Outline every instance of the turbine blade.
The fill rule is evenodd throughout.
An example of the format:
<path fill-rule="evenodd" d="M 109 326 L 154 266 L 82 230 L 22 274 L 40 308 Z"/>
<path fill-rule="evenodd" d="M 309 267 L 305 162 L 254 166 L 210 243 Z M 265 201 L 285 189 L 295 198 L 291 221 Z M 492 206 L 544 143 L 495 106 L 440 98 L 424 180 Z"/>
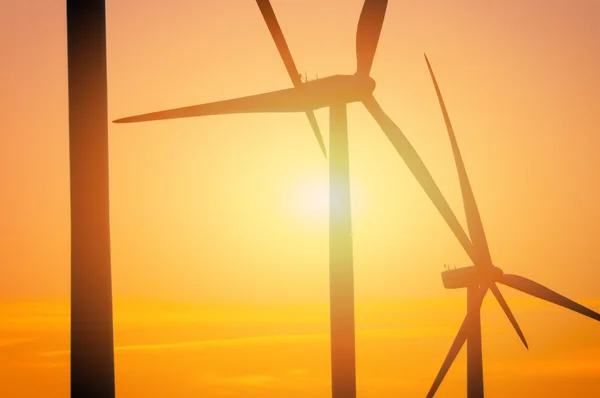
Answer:
<path fill-rule="evenodd" d="M 387 0 L 365 0 L 357 26 L 356 46 L 357 60 L 357 75 L 369 76 L 380 36 L 388 2 Z"/>
<path fill-rule="evenodd" d="M 469 329 L 471 322 L 471 318 L 468 312 L 460 328 L 444 361 L 441 368 L 436 377 L 427 395 L 427 398 L 433 398 L 440 385 L 452 364 L 468 337 L 469 333 Z M 477 305 L 475 307 L 479 311 L 488 288 L 486 285 L 480 286 L 476 300 Z"/>
<path fill-rule="evenodd" d="M 504 312 L 510 321 L 513 327 L 520 338 L 525 347 L 528 349 L 528 344 L 523 333 L 514 316 L 503 296 L 501 292 L 495 283 L 491 283 L 490 288 L 492 292 L 496 298 Z"/>
<path fill-rule="evenodd" d="M 376 100 L 372 95 L 363 100 L 363 103 L 369 112 L 380 126 L 398 153 L 402 158 L 419 183 L 442 216 L 464 249 L 472 260 L 475 261 L 472 244 L 441 192 L 425 165 L 414 148 L 403 133 L 382 109 Z"/>
<path fill-rule="evenodd" d="M 596 320 L 600 322 L 600 314 L 579 304 L 556 292 L 538 283 L 526 278 L 512 274 L 505 274 L 497 280 L 499 282 L 515 289 L 566 308 Z"/>
<path fill-rule="evenodd" d="M 427 395 L 427 398 L 433 398 L 438 389 L 451 366 L 467 339 L 468 335 L 469 322 L 470 318 L 468 314 L 465 317 L 461 326 L 439 371 Z"/>
<path fill-rule="evenodd" d="M 258 6 L 274 41 L 294 86 L 297 88 L 302 85 L 301 79 L 286 41 L 273 9 L 269 0 L 256 0 Z M 325 157 L 327 157 L 324 141 L 313 110 L 307 110 L 306 115 L 320 147 Z"/>
<path fill-rule="evenodd" d="M 306 114 L 311 127 L 318 142 L 320 148 L 325 158 L 327 158 L 327 153 L 322 135 L 318 124 L 316 118 L 314 111 L 310 110 L 305 112 Z"/>
<path fill-rule="evenodd" d="M 302 84 L 301 79 L 286 41 L 271 4 L 269 0 L 256 0 L 257 4 L 264 19 L 281 57 L 294 86 L 299 86 Z"/>
<path fill-rule="evenodd" d="M 310 108 L 310 103 L 307 93 L 294 88 L 251 96 L 228 100 L 178 108 L 133 116 L 115 120 L 114 123 L 128 123 L 161 120 L 180 118 L 214 115 L 241 113 L 278 112 L 302 112 Z"/>
<path fill-rule="evenodd" d="M 481 264 L 492 265 L 491 258 L 481 218 L 474 195 L 458 145 L 456 138 L 440 89 L 429 61 L 425 54 L 425 59 L 429 70 L 442 111 L 449 137 L 453 153 L 458 174 L 469 233 L 479 261 L 475 261 L 475 265 Z"/>

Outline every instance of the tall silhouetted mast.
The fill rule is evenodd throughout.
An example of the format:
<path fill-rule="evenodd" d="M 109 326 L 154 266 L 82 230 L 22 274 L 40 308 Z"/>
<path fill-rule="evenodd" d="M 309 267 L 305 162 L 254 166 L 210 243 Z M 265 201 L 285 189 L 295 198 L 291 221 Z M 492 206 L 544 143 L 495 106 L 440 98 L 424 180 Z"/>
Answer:
<path fill-rule="evenodd" d="M 331 381 L 332 398 L 356 398 L 355 330 L 354 317 L 354 283 L 349 163 L 347 104 L 361 101 L 386 134 L 391 143 L 428 194 L 440 209 L 440 195 L 435 184 L 419 156 L 401 131 L 383 110 L 373 95 L 375 83 L 370 74 L 387 6 L 388 0 L 365 0 L 357 26 L 356 41 L 357 69 L 355 74 L 330 76 L 301 89 L 296 89 L 302 84 L 300 76 L 269 0 L 256 0 L 274 42 L 294 87 L 230 100 L 164 110 L 117 119 L 115 123 L 129 123 L 223 114 L 269 112 L 292 112 L 305 113 L 324 155 L 328 156 L 313 110 L 329 107 L 330 135 L 329 180 L 329 250 Z M 448 202 L 443 202 L 445 210 L 449 210 Z"/>
<path fill-rule="evenodd" d="M 108 145 L 105 1 L 95 0 L 67 0 L 68 78 L 71 224 L 71 398 L 115 398 L 111 273 L 109 219 Z"/>

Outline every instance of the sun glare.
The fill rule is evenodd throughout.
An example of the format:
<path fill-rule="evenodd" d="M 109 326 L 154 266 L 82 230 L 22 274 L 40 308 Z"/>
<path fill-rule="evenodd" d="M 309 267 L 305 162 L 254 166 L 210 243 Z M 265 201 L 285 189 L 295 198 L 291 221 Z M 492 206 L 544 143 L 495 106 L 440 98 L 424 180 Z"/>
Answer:
<path fill-rule="evenodd" d="M 292 200 L 293 206 L 292 208 L 301 219 L 307 219 L 312 222 L 317 221 L 321 221 L 327 223 L 329 212 L 329 191 L 328 176 L 319 176 L 321 177 L 304 178 L 298 181 L 292 192 Z"/>
<path fill-rule="evenodd" d="M 290 186 L 286 194 L 287 209 L 291 213 L 293 218 L 301 223 L 306 223 L 311 224 L 311 227 L 328 227 L 329 223 L 329 174 L 322 175 L 303 175 L 291 180 Z M 362 197 L 356 188 L 359 182 L 355 180 L 351 181 L 351 205 L 353 218 L 363 212 L 359 211 L 362 206 Z"/>

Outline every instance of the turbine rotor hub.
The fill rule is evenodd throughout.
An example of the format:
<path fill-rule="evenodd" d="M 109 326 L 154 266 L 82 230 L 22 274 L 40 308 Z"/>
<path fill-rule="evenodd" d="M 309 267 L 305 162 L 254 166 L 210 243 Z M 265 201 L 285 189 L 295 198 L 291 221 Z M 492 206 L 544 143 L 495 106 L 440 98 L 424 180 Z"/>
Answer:
<path fill-rule="evenodd" d="M 374 79 L 369 76 L 365 79 L 366 83 L 366 87 L 367 86 L 369 91 L 372 92 L 374 91 L 376 87 L 376 83 Z"/>
<path fill-rule="evenodd" d="M 372 77 L 363 75 L 361 74 L 355 74 L 354 76 L 358 79 L 359 85 L 367 92 L 371 93 L 375 90 L 376 86 L 376 82 L 375 81 Z"/>

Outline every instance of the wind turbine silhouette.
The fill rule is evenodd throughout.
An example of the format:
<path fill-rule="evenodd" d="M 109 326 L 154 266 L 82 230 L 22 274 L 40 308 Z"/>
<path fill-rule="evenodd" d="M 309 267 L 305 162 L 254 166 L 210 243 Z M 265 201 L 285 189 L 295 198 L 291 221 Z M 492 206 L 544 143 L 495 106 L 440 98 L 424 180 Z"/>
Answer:
<path fill-rule="evenodd" d="M 67 26 L 69 125 L 71 245 L 70 393 L 71 398 L 114 398 L 115 391 L 112 299 L 109 206 L 108 137 L 105 1 L 96 0 L 84 2 L 75 0 L 66 0 Z"/>
<path fill-rule="evenodd" d="M 382 109 L 373 95 L 375 83 L 370 74 L 387 7 L 388 0 L 365 0 L 358 22 L 356 40 L 357 68 L 354 75 L 336 75 L 302 83 L 272 8 L 269 0 L 256 0 L 294 85 L 292 88 L 239 98 L 149 113 L 115 120 L 114 123 L 129 123 L 201 116 L 243 113 L 304 112 L 312 120 L 311 111 L 328 106 L 330 115 L 330 246 L 329 250 L 330 274 L 330 298 L 332 398 L 354 398 L 356 394 L 353 267 L 347 128 L 347 103 L 361 102 L 380 126 L 394 147 L 461 243 L 470 249 L 471 243 L 426 167 L 413 147 L 403 133 Z"/>
<path fill-rule="evenodd" d="M 432 398 L 463 345 L 467 341 L 467 397 L 472 398 L 480 398 L 484 396 L 480 314 L 480 309 L 484 296 L 489 288 L 493 292 L 523 343 L 528 348 L 525 338 L 513 315 L 495 283 L 498 282 L 528 294 L 572 310 L 600 322 L 600 314 L 593 311 L 561 295 L 538 283 L 518 275 L 506 274 L 492 262 L 481 219 L 454 132 L 438 85 L 430 63 L 425 54 L 425 58 L 443 114 L 457 168 L 469 233 L 474 245 L 464 247 L 475 265 L 442 271 L 442 279 L 445 289 L 467 288 L 467 314 L 437 375 L 427 397 Z"/>

